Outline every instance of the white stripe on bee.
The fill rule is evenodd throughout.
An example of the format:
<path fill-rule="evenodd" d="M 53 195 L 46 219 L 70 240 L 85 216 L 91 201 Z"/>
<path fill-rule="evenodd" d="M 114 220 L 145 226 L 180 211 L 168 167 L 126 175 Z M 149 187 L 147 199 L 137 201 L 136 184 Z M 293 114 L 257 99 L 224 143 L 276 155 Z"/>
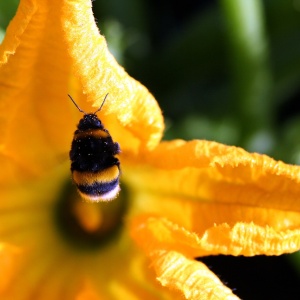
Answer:
<path fill-rule="evenodd" d="M 83 199 L 89 202 L 93 202 L 108 201 L 112 200 L 117 197 L 117 196 L 120 191 L 120 187 L 118 184 L 115 188 L 108 192 L 104 194 L 100 195 L 95 195 L 91 196 L 87 194 L 83 193 L 79 190 L 78 190 Z"/>

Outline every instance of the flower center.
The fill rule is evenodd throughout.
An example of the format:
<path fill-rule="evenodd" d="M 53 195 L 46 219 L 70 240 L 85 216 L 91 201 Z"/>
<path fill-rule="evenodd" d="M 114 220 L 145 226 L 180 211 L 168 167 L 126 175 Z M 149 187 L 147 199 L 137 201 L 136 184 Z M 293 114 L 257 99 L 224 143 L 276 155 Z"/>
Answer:
<path fill-rule="evenodd" d="M 113 241 L 118 235 L 123 224 L 123 218 L 126 208 L 126 188 L 122 186 L 122 190 L 117 198 L 109 202 L 89 203 L 84 202 L 77 192 L 75 186 L 70 182 L 69 182 L 62 193 L 55 210 L 55 216 L 59 230 L 65 240 L 81 249 L 97 249 Z"/>

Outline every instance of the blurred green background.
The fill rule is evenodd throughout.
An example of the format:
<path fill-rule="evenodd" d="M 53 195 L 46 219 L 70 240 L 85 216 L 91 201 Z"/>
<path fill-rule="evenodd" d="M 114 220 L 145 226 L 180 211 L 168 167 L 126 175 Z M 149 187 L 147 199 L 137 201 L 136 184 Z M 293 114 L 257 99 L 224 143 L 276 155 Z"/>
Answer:
<path fill-rule="evenodd" d="M 127 0 L 97 0 L 93 2 L 95 16 L 102 34 L 106 36 L 111 51 L 128 72 L 132 76 L 142 82 L 155 96 L 163 110 L 167 127 L 165 139 L 181 138 L 186 139 L 208 139 L 231 145 L 241 146 L 249 151 L 264 153 L 289 163 L 300 164 L 300 0 L 221 0 L 217 1 Z M 270 257 L 236 258 L 219 256 L 201 259 L 227 283 L 242 299 L 297 299 L 300 271 L 299 254 L 282 256 L 278 258 Z M 0 3 L 0 38 L 4 36 L 6 27 L 14 13 L 18 4 L 18 0 L 2 1 Z"/>

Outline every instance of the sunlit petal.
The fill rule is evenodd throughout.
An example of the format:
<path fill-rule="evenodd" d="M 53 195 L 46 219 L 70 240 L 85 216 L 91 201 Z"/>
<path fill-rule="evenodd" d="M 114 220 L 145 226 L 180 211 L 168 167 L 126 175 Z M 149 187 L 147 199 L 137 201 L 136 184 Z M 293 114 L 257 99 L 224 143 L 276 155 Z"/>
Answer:
<path fill-rule="evenodd" d="M 64 1 L 62 18 L 66 20 L 63 24 L 67 45 L 71 55 L 74 71 L 80 79 L 82 85 L 83 91 L 96 108 L 100 106 L 105 95 L 109 92 L 109 104 L 103 110 L 107 110 L 111 117 L 116 116 L 122 127 L 129 131 L 132 135 L 142 143 L 138 146 L 152 148 L 160 141 L 164 127 L 162 115 L 156 102 L 147 89 L 138 82 L 129 76 L 125 71 L 116 61 L 109 51 L 104 37 L 100 35 L 93 16 L 91 12 L 91 1 Z M 119 135 L 116 131 L 116 135 L 124 150 L 132 148 L 128 142 L 128 134 L 124 131 L 125 135 Z"/>
<path fill-rule="evenodd" d="M 152 254 L 152 264 L 157 274 L 157 278 L 163 286 L 176 290 L 184 295 L 185 299 L 201 299 L 205 300 L 220 299 L 233 300 L 239 298 L 232 294 L 231 290 L 223 285 L 216 275 L 208 269 L 205 265 L 200 262 L 188 259 L 181 254 L 174 251 L 169 252 L 163 251 Z"/>
<path fill-rule="evenodd" d="M 225 223 L 208 228 L 205 232 L 200 234 L 195 231 L 190 231 L 183 227 L 164 218 L 159 218 L 143 216 L 138 216 L 132 223 L 132 235 L 136 240 L 144 249 L 146 253 L 160 249 L 175 250 L 184 254 L 189 257 L 195 257 L 215 254 L 238 255 L 252 256 L 262 254 L 277 255 L 294 252 L 300 249 L 300 229 L 288 230 L 275 230 L 271 227 L 267 226 L 263 227 L 253 223 L 237 223 L 232 226 Z"/>

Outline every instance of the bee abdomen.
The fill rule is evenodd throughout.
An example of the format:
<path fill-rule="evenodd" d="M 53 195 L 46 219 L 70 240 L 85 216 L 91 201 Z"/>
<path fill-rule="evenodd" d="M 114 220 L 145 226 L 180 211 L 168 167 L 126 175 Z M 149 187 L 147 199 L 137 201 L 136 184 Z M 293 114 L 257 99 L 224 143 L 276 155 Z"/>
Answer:
<path fill-rule="evenodd" d="M 119 182 L 120 170 L 118 165 L 114 165 L 110 167 L 96 172 L 91 172 L 87 171 L 83 172 L 77 171 L 73 171 L 73 180 L 76 185 L 81 196 L 88 201 L 107 201 L 112 199 L 116 197 L 120 190 L 119 186 Z"/>

